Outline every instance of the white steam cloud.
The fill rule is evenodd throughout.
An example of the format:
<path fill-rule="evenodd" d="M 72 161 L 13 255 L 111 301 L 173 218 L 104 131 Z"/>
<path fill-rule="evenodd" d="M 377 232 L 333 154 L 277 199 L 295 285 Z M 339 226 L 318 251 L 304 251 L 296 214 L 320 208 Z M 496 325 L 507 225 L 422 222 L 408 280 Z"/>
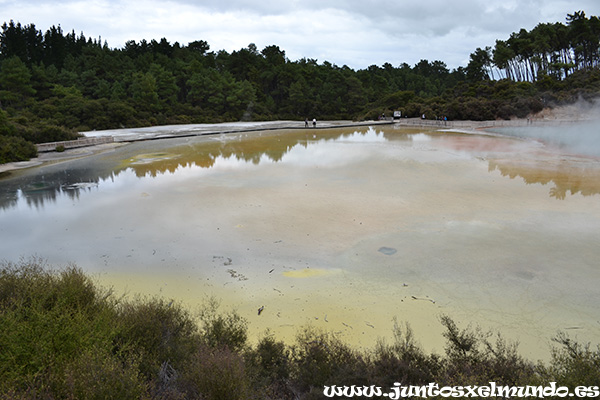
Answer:
<path fill-rule="evenodd" d="M 574 153 L 589 156 L 600 157 L 600 100 L 588 101 L 582 100 L 575 104 L 567 107 L 563 107 L 550 111 L 554 120 L 550 120 L 546 117 L 541 123 L 534 119 L 532 124 L 525 127 L 498 128 L 499 133 L 507 135 L 538 140 L 547 144 L 557 146 L 567 153 Z"/>

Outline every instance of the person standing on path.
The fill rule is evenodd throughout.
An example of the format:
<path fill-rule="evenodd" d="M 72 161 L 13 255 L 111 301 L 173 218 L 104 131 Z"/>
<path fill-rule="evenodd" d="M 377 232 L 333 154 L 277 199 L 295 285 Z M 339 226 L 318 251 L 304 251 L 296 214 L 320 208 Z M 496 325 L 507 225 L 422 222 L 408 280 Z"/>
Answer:
<path fill-rule="evenodd" d="M 314 117 L 312 123 L 313 124 L 313 128 L 316 128 L 316 120 Z"/>

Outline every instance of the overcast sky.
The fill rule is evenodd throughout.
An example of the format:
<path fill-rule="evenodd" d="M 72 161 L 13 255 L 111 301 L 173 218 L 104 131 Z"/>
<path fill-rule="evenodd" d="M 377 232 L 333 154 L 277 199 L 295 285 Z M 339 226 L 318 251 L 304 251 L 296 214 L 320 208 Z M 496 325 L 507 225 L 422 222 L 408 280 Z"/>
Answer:
<path fill-rule="evenodd" d="M 0 14 L 6 23 L 12 19 L 24 25 L 32 23 L 43 32 L 53 25 L 60 25 L 65 33 L 72 31 L 93 38 L 101 37 L 112 48 L 122 48 L 127 40 L 159 40 L 164 37 L 171 43 L 178 42 L 184 46 L 195 40 L 206 40 L 212 51 L 225 50 L 230 52 L 244 48 L 253 42 L 260 50 L 269 45 L 278 45 L 292 61 L 309 58 L 358 69 L 387 62 L 395 66 L 405 62 L 412 66 L 423 59 L 444 61 L 450 69 L 467 65 L 470 55 L 477 47 L 494 46 L 496 39 L 507 39 L 511 33 L 523 28 L 530 30 L 541 22 L 565 22 L 566 15 L 582 9 L 589 16 L 600 16 L 600 1 L 596 0 L 308 0 L 203 0 L 165 0 L 141 1 L 101 0 L 91 1 L 69 0 L 58 2 L 54 0 L 0 0 Z"/>

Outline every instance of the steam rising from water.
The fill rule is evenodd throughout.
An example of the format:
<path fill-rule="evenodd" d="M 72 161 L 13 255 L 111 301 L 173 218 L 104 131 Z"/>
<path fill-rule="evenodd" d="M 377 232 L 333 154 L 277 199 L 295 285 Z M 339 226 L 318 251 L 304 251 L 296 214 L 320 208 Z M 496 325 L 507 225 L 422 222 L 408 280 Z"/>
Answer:
<path fill-rule="evenodd" d="M 539 140 L 547 144 L 558 146 L 565 151 L 589 156 L 600 157 L 600 120 L 594 121 L 582 122 L 569 125 L 557 126 L 539 126 L 519 127 L 501 128 L 496 131 L 506 135 Z"/>
<path fill-rule="evenodd" d="M 544 125 L 539 126 L 534 118 L 533 124 L 525 127 L 508 127 L 495 129 L 496 132 L 507 135 L 538 140 L 550 145 L 557 146 L 567 152 L 596 157 L 600 157 L 600 101 L 586 102 L 582 100 L 574 105 L 557 109 L 552 112 L 557 124 L 550 125 L 546 124 L 547 120 L 545 115 Z"/>

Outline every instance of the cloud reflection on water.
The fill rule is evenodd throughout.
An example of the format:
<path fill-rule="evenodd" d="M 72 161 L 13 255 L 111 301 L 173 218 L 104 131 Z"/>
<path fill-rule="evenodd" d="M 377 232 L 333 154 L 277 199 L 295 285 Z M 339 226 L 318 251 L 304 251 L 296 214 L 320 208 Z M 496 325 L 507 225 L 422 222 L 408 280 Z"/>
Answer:
<path fill-rule="evenodd" d="M 583 322 L 593 335 L 596 328 L 597 237 L 600 229 L 600 207 L 596 199 L 577 196 L 560 203 L 548 197 L 545 188 L 525 184 L 554 182 L 583 195 L 598 193 L 592 183 L 598 164 L 588 159 L 567 157 L 525 140 L 414 129 L 290 131 L 142 142 L 121 147 L 113 152 L 27 171 L 21 177 L 0 182 L 1 190 L 8 189 L 8 208 L 0 210 L 3 257 L 13 258 L 35 251 L 53 263 L 76 262 L 87 270 L 104 274 L 129 274 L 124 287 L 155 277 L 158 283 L 143 293 L 164 294 L 170 285 L 174 297 L 186 296 L 193 303 L 202 294 L 217 291 L 233 303 L 256 310 L 256 303 L 268 305 L 267 311 L 253 326 L 276 328 L 300 323 L 304 317 L 329 315 L 331 328 L 336 321 L 364 327 L 364 315 L 380 329 L 395 315 L 417 322 L 423 317 L 434 319 L 439 307 L 478 321 L 489 321 L 518 330 L 534 330 L 533 344 L 552 327 Z M 435 298 L 436 303 L 415 301 L 411 296 Z M 231 270 L 249 280 L 234 279 Z M 281 308 L 281 319 L 269 311 Z"/>
<path fill-rule="evenodd" d="M 365 128 L 361 130 L 330 129 L 317 132 L 302 130 L 277 133 L 267 132 L 252 135 L 236 134 L 207 138 L 187 138 L 135 143 L 119 149 L 107 161 L 101 155 L 29 171 L 19 178 L 0 181 L 0 208 L 7 209 L 14 207 L 23 199 L 29 207 L 39 208 L 63 195 L 75 201 L 84 192 L 98 189 L 103 181 L 118 181 L 123 171 L 130 170 L 139 178 L 168 174 L 171 179 L 183 179 L 187 176 L 250 168 L 281 162 L 298 166 L 338 167 L 366 160 L 371 157 L 390 157 L 421 162 L 446 162 L 458 156 L 465 158 L 479 157 L 488 160 L 490 172 L 496 171 L 512 179 L 520 177 L 528 184 L 555 184 L 549 191 L 549 196 L 564 200 L 568 193 L 588 196 L 600 194 L 600 170 L 598 163 L 556 159 L 534 163 L 523 161 L 523 152 L 530 152 L 533 158 L 538 157 L 535 142 L 485 136 L 428 132 L 420 130 L 379 130 Z M 590 132 L 585 139 L 570 140 L 579 143 L 588 139 L 594 141 L 595 136 Z M 536 130 L 529 130 L 528 136 L 541 136 Z M 402 152 L 407 149 L 422 150 L 417 154 Z M 556 135 L 553 130 L 544 135 L 549 136 Z M 573 132 L 562 135 L 574 136 Z"/>

